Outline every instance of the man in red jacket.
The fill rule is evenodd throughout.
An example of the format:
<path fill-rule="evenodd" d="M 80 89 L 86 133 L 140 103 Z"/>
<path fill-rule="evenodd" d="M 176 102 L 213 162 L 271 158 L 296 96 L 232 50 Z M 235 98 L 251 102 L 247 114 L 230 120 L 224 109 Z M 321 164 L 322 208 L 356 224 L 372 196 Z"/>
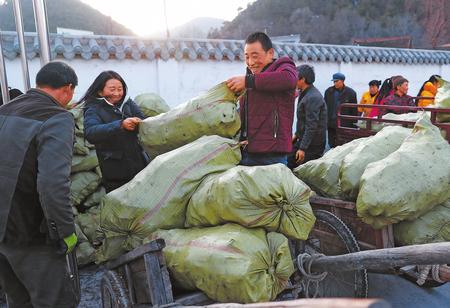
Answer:
<path fill-rule="evenodd" d="M 236 76 L 227 80 L 227 86 L 236 93 L 247 91 L 240 100 L 241 132 L 240 139 L 243 145 L 241 165 L 253 166 L 280 163 L 287 164 L 287 154 L 292 151 L 292 142 L 291 138 L 295 104 L 295 92 L 297 80 L 297 72 L 294 62 L 286 56 L 274 60 L 274 50 L 270 39 L 265 33 L 257 32 L 248 36 L 245 42 L 245 53 L 247 69 L 247 74 L 243 76 Z"/>

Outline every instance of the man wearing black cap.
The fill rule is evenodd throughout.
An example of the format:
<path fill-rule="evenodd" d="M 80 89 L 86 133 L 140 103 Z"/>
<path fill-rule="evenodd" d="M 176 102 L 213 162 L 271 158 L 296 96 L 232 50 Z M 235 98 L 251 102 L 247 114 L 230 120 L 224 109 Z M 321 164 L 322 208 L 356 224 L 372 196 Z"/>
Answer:
<path fill-rule="evenodd" d="M 346 103 L 350 103 L 357 104 L 357 100 L 356 93 L 352 88 L 346 86 L 344 82 L 345 80 L 345 75 L 340 72 L 333 74 L 332 81 L 334 82 L 334 86 L 329 87 L 325 92 L 324 96 L 328 111 L 328 141 L 330 148 L 336 147 L 336 138 L 337 116 L 338 108 L 340 104 Z M 341 114 L 346 115 L 358 116 L 358 112 L 357 108 L 341 108 Z M 346 127 L 350 127 L 354 128 L 356 120 L 341 120 L 341 126 Z"/>
<path fill-rule="evenodd" d="M 322 95 L 313 84 L 315 80 L 315 73 L 313 67 L 309 65 L 302 65 L 297 68 L 298 74 L 297 88 L 300 90 L 297 107 L 297 120 L 296 131 L 292 139 L 294 151 L 290 156 L 288 160 L 288 166 L 292 169 L 310 160 L 317 159 L 322 156 L 325 148 L 326 136 L 327 114 L 327 108 Z"/>
<path fill-rule="evenodd" d="M 0 107 L 0 137 L 2 148 L 0 159 L 0 288 L 5 291 L 9 308 L 47 307 L 58 308 L 67 308 L 76 307 L 79 296 L 78 285 L 73 253 L 77 240 L 72 209 L 70 203 L 70 173 L 72 157 L 74 129 L 74 117 L 64 108 L 72 98 L 79 79 L 71 67 L 61 62 L 50 62 L 41 68 L 36 76 L 36 87 L 6 104 Z"/>

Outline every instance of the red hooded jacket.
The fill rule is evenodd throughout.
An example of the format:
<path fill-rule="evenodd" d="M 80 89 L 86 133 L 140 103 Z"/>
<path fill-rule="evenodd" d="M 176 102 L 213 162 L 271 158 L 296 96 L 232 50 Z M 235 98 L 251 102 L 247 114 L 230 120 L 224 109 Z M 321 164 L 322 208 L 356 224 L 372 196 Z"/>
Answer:
<path fill-rule="evenodd" d="M 249 78 L 246 78 L 246 85 L 247 91 L 240 101 L 240 112 L 242 123 L 241 140 L 248 140 L 247 152 L 252 153 L 290 153 L 292 150 L 292 129 L 295 105 L 295 92 L 298 75 L 294 62 L 289 57 L 281 57 L 270 64 L 261 72 L 253 75 Z"/>

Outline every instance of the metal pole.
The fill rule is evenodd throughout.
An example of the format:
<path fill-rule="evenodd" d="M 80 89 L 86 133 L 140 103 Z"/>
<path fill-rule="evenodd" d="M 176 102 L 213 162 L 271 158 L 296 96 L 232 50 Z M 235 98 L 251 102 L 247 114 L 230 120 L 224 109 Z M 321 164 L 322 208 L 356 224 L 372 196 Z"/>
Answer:
<path fill-rule="evenodd" d="M 9 102 L 9 95 L 7 79 L 7 78 L 4 59 L 3 52 L 2 43 L 2 39 L 1 28 L 0 30 L 0 78 L 1 94 L 3 99 L 3 103 L 5 104 Z"/>
<path fill-rule="evenodd" d="M 26 56 L 26 52 L 24 36 L 24 29 L 23 24 L 22 11 L 21 7 L 20 0 L 13 0 L 13 5 L 15 17 L 16 27 L 20 49 L 21 62 L 22 68 L 22 72 L 25 92 L 30 89 L 30 84 L 29 71 L 28 64 Z"/>
<path fill-rule="evenodd" d="M 51 61 L 50 44 L 49 36 L 48 32 L 47 13 L 46 9 L 45 0 L 33 0 L 33 5 L 36 27 L 37 31 L 39 40 L 40 48 L 40 55 L 41 67 Z"/>
<path fill-rule="evenodd" d="M 166 2 L 167 1 L 163 0 L 164 10 L 165 21 L 166 27 L 166 39 L 169 39 L 170 38 L 170 34 L 168 26 L 167 15 Z"/>

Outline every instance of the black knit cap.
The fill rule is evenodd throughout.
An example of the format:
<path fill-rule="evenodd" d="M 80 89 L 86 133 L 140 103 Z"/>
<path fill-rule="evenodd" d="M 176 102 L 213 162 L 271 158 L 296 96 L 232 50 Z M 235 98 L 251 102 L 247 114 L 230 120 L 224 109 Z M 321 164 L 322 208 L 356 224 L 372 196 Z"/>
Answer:
<path fill-rule="evenodd" d="M 381 80 L 371 80 L 368 85 L 371 86 L 375 86 L 379 87 L 381 84 L 382 83 Z"/>

